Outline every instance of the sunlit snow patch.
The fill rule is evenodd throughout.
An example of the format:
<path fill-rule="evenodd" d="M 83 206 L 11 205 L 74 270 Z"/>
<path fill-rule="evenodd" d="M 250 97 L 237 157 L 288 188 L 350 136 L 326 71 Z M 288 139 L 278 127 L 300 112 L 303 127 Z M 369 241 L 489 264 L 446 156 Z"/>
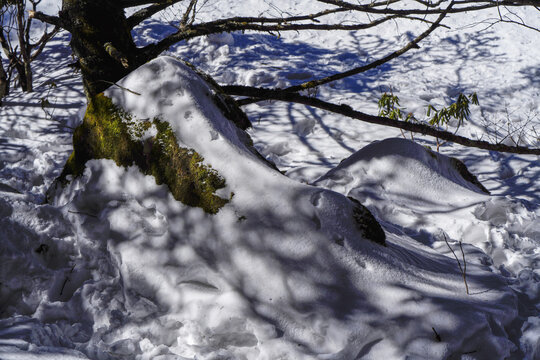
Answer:
<path fill-rule="evenodd" d="M 459 161 L 429 150 L 418 144 L 402 138 L 391 138 L 370 144 L 343 161 L 336 167 L 313 183 L 355 198 L 369 206 L 381 218 L 387 221 L 418 232 L 422 229 L 433 232 L 437 229 L 435 225 L 442 227 L 450 212 L 455 223 L 452 229 L 447 230 L 452 238 L 462 233 L 464 227 L 470 224 L 471 212 L 470 208 L 489 200 L 485 190 L 472 174 L 468 173 L 465 166 Z"/>
<path fill-rule="evenodd" d="M 157 185 L 151 176 L 143 175 L 135 166 L 120 168 L 111 160 L 90 160 L 82 176 L 73 180 L 56 197 L 56 202 L 72 227 L 63 248 L 50 246 L 46 256 L 51 260 L 65 252 L 64 262 L 48 263 L 43 254 L 34 252 L 24 268 L 25 254 L 39 247 L 38 242 L 22 246 L 16 232 L 9 233 L 0 246 L 16 248 L 12 252 L 2 251 L 1 262 L 11 261 L 19 266 L 2 273 L 2 286 L 14 287 L 17 301 L 0 308 L 10 317 L 21 313 L 37 318 L 40 322 L 24 322 L 34 329 L 54 329 L 48 324 L 60 324 L 56 338 L 66 337 L 65 346 L 81 352 L 93 359 L 216 358 L 253 359 L 303 359 L 406 358 L 444 359 L 470 352 L 472 358 L 504 358 L 515 349 L 505 329 L 516 317 L 515 297 L 502 280 L 479 261 L 471 260 L 468 267 L 470 295 L 465 294 L 463 281 L 454 259 L 443 256 L 402 234 L 387 232 L 386 247 L 366 239 L 363 212 L 358 203 L 335 192 L 294 182 L 268 166 L 248 149 L 237 128 L 226 120 L 211 96 L 212 89 L 185 64 L 172 58 L 158 58 L 135 71 L 106 93 L 115 103 L 141 119 L 158 117 L 169 122 L 180 144 L 194 149 L 226 179 L 225 194 L 234 193 L 230 202 L 214 215 L 176 201 L 164 185 Z M 11 228 L 27 216 L 22 212 L 7 211 L 2 225 Z M 23 272 L 47 274 L 42 277 L 28 276 L 34 281 L 10 283 L 8 278 L 19 278 Z M 1 339 L 16 344 L 17 334 Z M 45 347 L 38 337 L 32 344 Z"/>
<path fill-rule="evenodd" d="M 453 257 L 450 247 L 459 253 L 458 242 L 463 242 L 467 261 L 475 260 L 490 266 L 494 271 L 504 276 L 513 289 L 523 294 L 520 298 L 520 308 L 534 307 L 540 300 L 540 273 L 536 270 L 540 255 L 540 220 L 534 210 L 519 200 L 505 197 L 488 196 L 473 178 L 467 173 L 463 176 L 463 165 L 450 158 L 427 149 L 411 141 L 399 138 L 392 138 L 372 143 L 355 153 L 316 181 L 316 185 L 331 189 L 360 200 L 374 212 L 387 228 L 399 233 L 404 233 L 442 253 Z M 538 322 L 531 318 L 522 325 L 529 335 L 523 337 L 521 347 L 530 358 L 535 358 L 540 341 L 530 334 L 538 333 Z M 527 317 L 529 313 L 525 311 L 522 316 Z"/>

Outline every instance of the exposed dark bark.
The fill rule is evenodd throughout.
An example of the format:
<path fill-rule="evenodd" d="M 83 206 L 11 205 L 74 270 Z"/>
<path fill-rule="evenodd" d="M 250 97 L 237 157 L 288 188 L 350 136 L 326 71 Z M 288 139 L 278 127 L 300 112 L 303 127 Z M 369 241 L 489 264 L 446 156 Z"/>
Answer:
<path fill-rule="evenodd" d="M 83 1 L 75 0 L 64 0 L 59 23 L 63 24 L 68 28 L 72 35 L 70 44 L 75 55 L 78 59 L 86 91 L 91 95 L 97 94 L 109 87 L 111 82 L 117 81 L 137 67 L 137 49 L 131 35 L 129 26 L 122 7 L 118 5 L 116 1 L 102 0 Z M 107 50 L 107 43 L 115 49 L 115 54 L 122 54 L 125 61 L 111 55 Z"/>
<path fill-rule="evenodd" d="M 0 59 L 0 105 L 2 105 L 2 100 L 9 92 L 9 85 L 8 76 L 4 68 L 3 64 Z"/>
<path fill-rule="evenodd" d="M 21 88 L 24 92 L 29 92 L 33 91 L 32 84 L 32 73 L 30 67 L 21 62 L 17 62 L 14 67 L 17 71 Z"/>

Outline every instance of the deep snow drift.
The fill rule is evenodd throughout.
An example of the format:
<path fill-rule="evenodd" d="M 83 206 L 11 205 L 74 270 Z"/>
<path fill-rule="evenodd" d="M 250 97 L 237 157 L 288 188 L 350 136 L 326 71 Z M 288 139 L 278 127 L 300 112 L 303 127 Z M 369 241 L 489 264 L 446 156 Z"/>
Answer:
<path fill-rule="evenodd" d="M 107 94 L 143 119 L 158 113 L 169 120 L 183 146 L 193 147 L 226 178 L 228 186 L 219 195 L 232 200 L 215 217 L 175 201 L 162 186 L 133 167 L 122 169 L 109 160 L 90 161 L 84 176 L 56 193 L 55 204 L 43 205 L 46 190 L 60 173 L 70 152 L 73 128 L 81 122 L 85 102 L 79 75 L 66 68 L 71 61 L 67 35 L 62 32 L 35 63 L 37 92 L 25 95 L 14 89 L 0 108 L 0 359 L 293 359 L 530 359 L 540 358 L 540 163 L 538 157 L 505 154 L 444 144 L 440 153 L 461 158 L 493 195 L 484 194 L 458 174 L 449 158 L 427 151 L 423 146 L 435 147 L 432 139 L 415 136 L 416 144 L 402 139 L 399 131 L 358 122 L 304 106 L 275 102 L 254 104 L 245 108 L 255 128 L 249 132 L 257 148 L 286 172 L 289 179 L 268 168 L 244 146 L 207 97 L 208 87 L 176 60 L 159 59 L 122 83 L 145 94 L 144 99 L 114 87 Z M 538 147 L 537 130 L 540 110 L 540 39 L 535 32 L 516 26 L 477 24 L 466 16 L 452 16 L 444 22 L 452 28 L 438 30 L 412 52 L 370 72 L 321 87 L 317 96 L 374 114 L 381 92 L 392 90 L 407 109 L 420 117 L 427 104 L 448 105 L 458 92 L 477 92 L 482 106 L 473 108 L 471 121 L 450 129 L 466 136 Z M 384 55 L 426 28 L 423 23 L 390 24 L 363 32 L 292 32 L 279 35 L 240 33 L 213 35 L 173 46 L 169 51 L 210 73 L 218 82 L 263 86 L 284 86 L 349 69 Z M 214 0 L 200 7 L 200 19 L 239 15 L 255 16 L 314 10 L 318 3 L 308 0 L 238 1 Z M 385 229 L 387 248 L 364 239 L 352 218 L 355 203 L 341 195 L 357 198 L 376 215 Z M 170 12 L 148 22 L 145 32 L 136 29 L 138 43 L 147 44 L 169 31 Z M 528 24 L 539 27 L 537 13 L 512 9 Z M 452 249 L 463 266 L 466 259 L 469 296 Z M 45 11 L 55 15 L 59 8 L 57 0 L 44 0 Z M 496 9 L 476 14 L 483 19 L 498 18 Z M 359 21 L 340 13 L 338 21 Z M 50 107 L 41 107 L 43 98 L 50 100 Z"/>
<path fill-rule="evenodd" d="M 209 96 L 211 90 L 187 65 L 167 56 L 148 63 L 118 83 L 142 96 L 115 87 L 105 92 L 114 102 L 140 119 L 158 116 L 171 124 L 180 144 L 194 149 L 228 181 L 223 194 L 235 193 L 230 202 L 214 216 L 175 201 L 165 188 L 133 167 L 122 169 L 109 160 L 90 160 L 83 176 L 57 191 L 54 204 L 36 207 L 21 195 L 8 193 L 2 203 L 2 283 L 2 317 L 0 332 L 2 359 L 35 358 L 146 359 L 218 358 L 251 359 L 303 359 L 402 358 L 406 356 L 429 359 L 468 356 L 472 358 L 504 358 L 516 350 L 515 335 L 506 331 L 522 324 L 518 317 L 517 297 L 502 278 L 491 270 L 488 256 L 472 246 L 465 247 L 470 295 L 465 294 L 465 285 L 455 259 L 440 253 L 406 235 L 395 226 L 386 224 L 387 247 L 365 240 L 353 219 L 353 202 L 338 193 L 292 181 L 256 158 L 240 141 L 235 128 L 225 120 Z M 487 196 L 474 191 L 474 186 L 459 178 L 450 166 L 433 169 L 433 162 L 446 164 L 448 160 L 432 153 L 431 162 L 421 154 L 413 158 L 419 166 L 401 162 L 400 176 L 415 176 L 420 183 L 445 186 L 445 202 L 467 198 L 488 203 Z M 392 140 L 393 148 L 372 146 L 359 152 L 351 163 L 377 158 L 371 176 L 392 179 L 379 169 L 392 169 L 396 150 L 403 154 L 418 154 L 417 144 L 402 140 Z M 351 178 L 334 174 L 326 177 L 343 186 Z M 365 175 L 358 169 L 351 169 L 352 177 Z M 538 346 L 533 334 L 526 346 Z M 483 211 L 486 222 L 494 218 Z"/>

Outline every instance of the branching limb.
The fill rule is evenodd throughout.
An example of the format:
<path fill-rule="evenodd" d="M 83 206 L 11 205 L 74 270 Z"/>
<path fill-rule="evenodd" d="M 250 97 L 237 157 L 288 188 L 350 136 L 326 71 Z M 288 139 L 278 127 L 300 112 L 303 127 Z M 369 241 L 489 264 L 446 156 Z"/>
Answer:
<path fill-rule="evenodd" d="M 29 11 L 29 18 L 33 18 L 41 21 L 45 23 L 60 27 L 69 31 L 70 31 L 70 26 L 66 23 L 58 16 L 54 16 L 48 15 L 38 11 L 34 11 L 33 10 Z"/>
<path fill-rule="evenodd" d="M 370 123 L 397 128 L 430 136 L 467 146 L 488 150 L 511 153 L 540 155 L 540 149 L 520 146 L 510 146 L 503 144 L 495 144 L 484 141 L 471 139 L 445 131 L 436 129 L 430 126 L 423 124 L 393 120 L 385 117 L 374 116 L 354 110 L 349 105 L 341 104 L 339 105 L 314 98 L 280 90 L 276 90 L 243 86 L 222 86 L 223 91 L 230 95 L 254 97 L 257 101 L 268 100 L 276 100 L 302 104 L 318 108 L 359 120 Z M 254 101 L 245 101 L 239 100 L 238 105 L 243 105 Z"/>
<path fill-rule="evenodd" d="M 38 47 L 37 48 L 31 56 L 30 61 L 32 61 L 36 59 L 42 52 L 44 48 L 48 41 L 54 37 L 60 30 L 60 27 L 56 26 L 52 31 L 48 32 L 44 32 L 41 38 L 33 45 Z"/>
<path fill-rule="evenodd" d="M 519 21 L 511 19 L 508 15 L 503 15 L 499 6 L 498 9 L 499 20 L 498 20 L 491 25 L 493 25 L 496 23 L 509 23 L 521 26 L 534 31 L 540 32 L 540 29 L 534 27 L 527 24 L 515 13 L 511 11 L 506 8 L 509 14 L 510 14 L 516 18 L 520 20 Z"/>
<path fill-rule="evenodd" d="M 201 36 L 218 33 L 251 30 L 261 32 L 275 32 L 290 31 L 313 30 L 364 30 L 376 26 L 399 17 L 392 15 L 375 20 L 369 23 L 357 24 L 324 24 L 312 23 L 302 24 L 282 22 L 278 22 L 277 19 L 253 18 L 235 18 L 219 20 L 212 22 L 205 23 L 188 26 L 154 44 L 150 44 L 141 50 L 140 59 L 144 62 L 158 55 L 174 44 L 179 42 Z"/>
<path fill-rule="evenodd" d="M 430 35 L 433 31 L 439 27 L 443 19 L 447 16 L 448 12 L 453 6 L 454 2 L 452 1 L 446 9 L 428 29 L 400 49 L 378 60 L 366 65 L 362 66 L 340 73 L 336 74 L 320 79 L 311 81 L 298 85 L 289 87 L 283 91 L 294 92 L 309 89 L 328 83 L 348 77 L 370 70 L 388 62 L 400 56 L 414 48 L 418 48 L 418 43 Z"/>
<path fill-rule="evenodd" d="M 193 23 L 195 16 L 195 11 L 198 0 L 191 0 L 189 5 L 184 13 L 180 23 L 180 28 L 185 28 L 188 24 L 190 16 L 193 10 L 192 23 Z"/>
<path fill-rule="evenodd" d="M 114 1 L 118 1 L 120 7 L 125 8 L 134 7 L 138 6 L 154 4 L 154 5 L 159 4 L 167 3 L 169 0 L 116 0 Z M 181 1 L 183 0 L 178 0 Z"/>
<path fill-rule="evenodd" d="M 408 9 L 396 9 L 389 6 L 390 2 L 381 2 L 373 4 L 355 4 L 341 0 L 318 0 L 319 2 L 369 14 L 383 14 L 390 15 L 390 14 L 403 16 L 410 15 L 430 15 L 443 13 L 446 10 L 438 6 L 443 3 L 438 1 L 437 6 L 429 6 L 424 8 Z M 447 12 L 450 13 L 459 13 L 475 11 L 502 6 L 539 6 L 540 0 L 501 0 L 497 1 L 487 0 L 458 0 L 454 2 L 456 6 Z M 395 1 L 391 3 L 401 2 Z"/>
<path fill-rule="evenodd" d="M 183 0 L 166 0 L 168 1 L 163 1 L 150 6 L 140 10 L 135 13 L 127 19 L 128 27 L 133 28 L 139 24 L 143 21 L 149 18 L 155 14 Z"/>

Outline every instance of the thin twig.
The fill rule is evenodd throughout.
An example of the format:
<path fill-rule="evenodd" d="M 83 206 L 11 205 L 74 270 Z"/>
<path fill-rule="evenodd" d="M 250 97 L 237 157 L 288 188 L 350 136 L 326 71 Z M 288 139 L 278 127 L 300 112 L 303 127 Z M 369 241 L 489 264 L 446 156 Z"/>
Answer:
<path fill-rule="evenodd" d="M 98 216 L 88 213 L 84 212 L 80 212 L 76 211 L 68 210 L 69 213 L 78 214 L 80 214 L 96 218 L 98 218 Z"/>
<path fill-rule="evenodd" d="M 443 236 L 446 243 L 448 247 L 451 251 L 455 258 L 463 278 L 465 284 L 466 290 L 467 295 L 469 295 L 469 291 L 467 282 L 466 277 L 466 266 L 465 257 L 462 246 L 462 244 L 460 241 L 460 246 L 463 258 L 465 268 L 462 268 L 461 264 L 457 256 L 447 240 L 446 234 L 443 233 Z"/>
<path fill-rule="evenodd" d="M 102 82 L 119 87 L 121 89 L 127 91 L 136 95 L 140 96 L 143 94 L 134 91 L 122 86 L 117 83 L 104 80 L 99 80 Z"/>
<path fill-rule="evenodd" d="M 466 276 L 467 266 L 465 258 L 465 256 L 462 245 L 462 243 L 460 240 L 459 244 L 462 255 L 464 265 L 463 266 L 463 273 L 462 271 L 463 278 L 466 288 L 466 292 L 469 296 L 469 290 L 467 281 Z"/>
<path fill-rule="evenodd" d="M 438 333 L 433 326 L 432 329 L 435 335 L 436 340 L 439 342 L 443 341 L 442 340 L 441 336 Z"/>
<path fill-rule="evenodd" d="M 63 294 L 64 289 L 66 285 L 69 280 L 69 275 L 67 275 L 63 283 L 62 287 L 60 291 L 60 296 L 64 295 Z M 74 264 L 69 273 L 70 274 L 73 273 L 75 266 Z"/>

